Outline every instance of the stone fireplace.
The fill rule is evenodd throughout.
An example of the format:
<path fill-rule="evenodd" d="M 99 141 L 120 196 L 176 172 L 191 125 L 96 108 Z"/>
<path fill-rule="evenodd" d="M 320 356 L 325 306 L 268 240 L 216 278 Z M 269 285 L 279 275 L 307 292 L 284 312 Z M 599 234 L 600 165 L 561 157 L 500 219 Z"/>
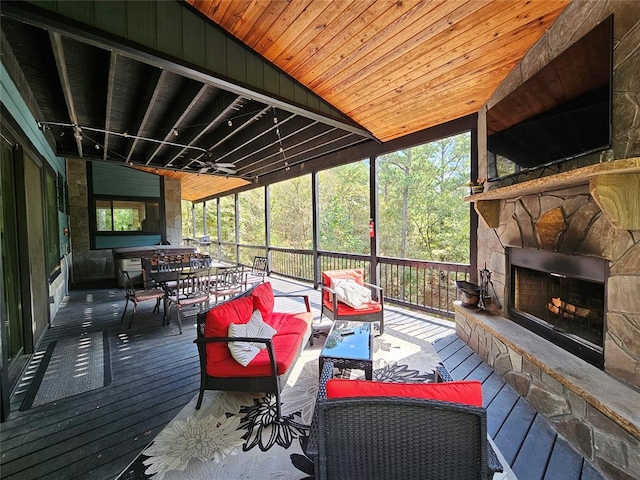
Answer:
<path fill-rule="evenodd" d="M 586 0 L 572 3 L 502 84 L 480 112 L 478 125 L 479 177 L 486 176 L 486 110 L 523 82 L 571 43 L 613 13 L 614 25 L 612 148 L 605 152 L 571 160 L 521 176 L 511 184 L 488 183 L 484 192 L 469 198 L 480 218 L 478 229 L 478 265 L 488 267 L 501 307 L 489 312 L 456 306 L 456 327 L 458 335 L 541 413 L 575 446 L 609 478 L 620 479 L 638 478 L 640 470 L 640 306 L 640 81 L 640 10 L 634 2 Z M 558 308 L 559 315 L 581 307 L 582 323 L 602 324 L 602 345 L 594 338 L 587 342 L 601 350 L 601 364 L 590 362 L 512 320 L 514 310 L 525 310 L 534 308 L 527 316 L 543 315 L 542 309 Z M 533 268 L 529 265 L 516 265 L 535 272 L 514 273 L 510 258 L 516 253 L 526 260 L 533 252 L 594 260 L 596 266 L 587 270 L 605 270 L 594 279 L 578 276 L 578 280 L 603 284 L 604 294 L 602 321 L 598 316 L 599 304 L 578 305 L 582 300 L 568 299 L 548 292 L 575 285 L 548 284 L 547 273 L 556 273 L 554 268 Z M 537 287 L 546 291 L 542 307 L 516 303 L 514 289 L 515 275 L 521 275 L 522 288 L 532 293 Z M 555 329 L 567 334 L 565 323 Z"/>

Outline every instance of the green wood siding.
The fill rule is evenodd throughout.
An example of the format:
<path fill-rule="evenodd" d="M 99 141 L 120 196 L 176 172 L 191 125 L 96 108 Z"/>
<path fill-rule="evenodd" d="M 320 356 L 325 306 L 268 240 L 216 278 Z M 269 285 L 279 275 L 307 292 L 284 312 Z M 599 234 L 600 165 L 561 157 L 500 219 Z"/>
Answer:
<path fill-rule="evenodd" d="M 92 162 L 93 186 L 93 195 L 99 195 L 158 198 L 161 196 L 160 181 L 160 177 L 154 174 L 141 171 L 127 167 L 103 162 Z"/>
<path fill-rule="evenodd" d="M 98 249 L 114 248 L 133 247 L 141 246 L 158 245 L 161 241 L 161 235 L 133 235 L 129 236 L 95 236 L 95 248 Z"/>

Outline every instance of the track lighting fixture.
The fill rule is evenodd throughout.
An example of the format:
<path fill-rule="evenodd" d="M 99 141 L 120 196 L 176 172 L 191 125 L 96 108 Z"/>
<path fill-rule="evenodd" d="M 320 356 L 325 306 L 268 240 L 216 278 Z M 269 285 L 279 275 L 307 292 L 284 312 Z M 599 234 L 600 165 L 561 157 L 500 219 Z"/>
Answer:
<path fill-rule="evenodd" d="M 227 123 L 230 128 L 233 124 L 232 120 L 230 118 Z"/>
<path fill-rule="evenodd" d="M 179 134 L 178 130 L 175 128 L 173 128 L 172 132 L 175 137 L 176 135 L 176 138 Z"/>

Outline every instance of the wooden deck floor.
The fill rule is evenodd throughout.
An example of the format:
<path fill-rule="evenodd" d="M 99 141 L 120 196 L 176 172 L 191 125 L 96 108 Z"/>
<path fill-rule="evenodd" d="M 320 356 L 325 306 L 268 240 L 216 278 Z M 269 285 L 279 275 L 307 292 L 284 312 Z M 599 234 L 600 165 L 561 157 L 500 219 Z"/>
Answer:
<path fill-rule="evenodd" d="M 12 397 L 12 411 L 7 422 L 1 424 L 0 478 L 25 480 L 39 478 L 64 479 L 112 479 L 122 471 L 198 391 L 199 373 L 193 317 L 184 322 L 184 333 L 180 336 L 175 320 L 168 326 L 161 326 L 161 315 L 151 313 L 152 305 L 141 305 L 130 331 L 120 321 L 124 303 L 122 290 L 117 288 L 73 291 L 37 350 L 44 351 L 53 340 L 94 332 L 108 332 L 111 349 L 111 368 L 113 380 L 108 386 L 24 411 L 19 411 L 41 356 L 36 354 Z M 536 415 L 497 375 L 455 336 L 453 322 L 388 306 L 385 316 L 385 327 L 433 342 L 454 378 L 476 378 L 482 380 L 488 415 L 490 434 L 521 479 L 546 478 L 592 479 L 589 466 Z M 308 293 L 316 319 L 318 318 L 320 294 L 309 286 L 276 278 L 270 278 L 275 290 L 284 293 Z M 579 476 L 564 476 L 569 463 L 578 465 Z M 300 309 L 293 303 L 280 309 Z"/>
<path fill-rule="evenodd" d="M 487 427 L 488 433 L 517 478 L 525 480 L 591 480 L 603 478 L 587 460 L 561 436 L 557 434 L 549 422 L 497 374 L 454 333 L 436 340 L 433 344 L 454 380 L 478 380 L 482 382 L 483 402 L 487 412 Z"/>

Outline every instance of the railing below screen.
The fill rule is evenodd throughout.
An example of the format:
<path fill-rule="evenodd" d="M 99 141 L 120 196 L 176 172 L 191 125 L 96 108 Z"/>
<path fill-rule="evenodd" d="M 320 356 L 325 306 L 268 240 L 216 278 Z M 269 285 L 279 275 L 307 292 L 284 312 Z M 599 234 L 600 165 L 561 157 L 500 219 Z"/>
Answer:
<path fill-rule="evenodd" d="M 378 257 L 378 264 L 380 272 L 380 285 L 384 290 L 385 301 L 447 317 L 454 317 L 453 301 L 457 299 L 458 292 L 454 283 L 458 280 L 469 281 L 471 267 L 467 264 L 462 264 Z M 312 251 L 275 247 L 270 247 L 270 272 L 289 278 L 314 283 L 314 264 Z M 363 268 L 365 272 L 365 281 L 369 282 L 371 256 L 332 252 L 318 251 L 320 271 L 342 269 Z M 254 256 L 261 256 L 265 254 L 265 247 L 240 245 L 240 263 L 251 266 Z M 221 243 L 222 260 L 235 262 L 236 253 L 234 244 Z M 211 251 L 217 250 L 217 244 L 213 244 Z"/>

